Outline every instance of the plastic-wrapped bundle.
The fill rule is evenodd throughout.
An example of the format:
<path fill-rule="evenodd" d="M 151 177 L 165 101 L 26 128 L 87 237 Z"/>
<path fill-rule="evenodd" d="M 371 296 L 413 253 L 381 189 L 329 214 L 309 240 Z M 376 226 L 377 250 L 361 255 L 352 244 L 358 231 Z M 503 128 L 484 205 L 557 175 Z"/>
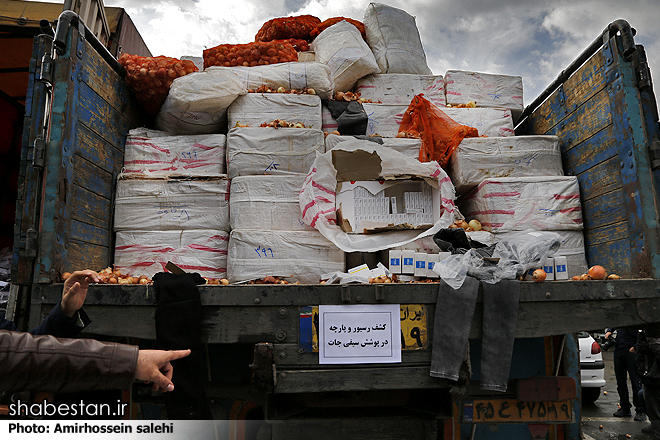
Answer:
<path fill-rule="evenodd" d="M 514 121 L 523 113 L 523 86 L 522 77 L 455 70 L 448 70 L 445 74 L 445 92 L 448 105 L 454 105 L 467 104 L 471 101 L 475 101 L 477 107 L 503 108 L 511 110 Z"/>
<path fill-rule="evenodd" d="M 428 75 L 433 74 L 428 67 L 425 54 L 414 17 L 402 10 L 382 4 L 370 3 L 366 10 L 363 22 L 365 27 L 368 44 L 372 50 L 382 73 L 403 73 Z"/>
<path fill-rule="evenodd" d="M 512 136 L 508 137 L 495 137 L 465 138 L 451 156 L 450 176 L 458 194 L 462 194 L 472 189 L 486 179 L 497 177 L 550 176 L 563 176 L 563 169 L 558 137 L 554 136 Z"/>
<path fill-rule="evenodd" d="M 169 260 L 187 272 L 197 272 L 204 278 L 226 278 L 227 268 L 227 253 L 229 238 L 229 233 L 222 231 L 205 229 L 201 230 L 166 231 L 120 231 L 116 233 L 115 265 L 122 273 L 130 275 L 146 275 L 152 278 L 156 273 L 164 271 Z"/>
<path fill-rule="evenodd" d="M 513 121 L 509 110 L 482 108 L 448 108 L 444 107 L 439 109 L 457 123 L 462 125 L 466 125 L 477 129 L 480 136 L 514 136 Z M 385 137 L 396 137 L 408 105 L 392 105 L 368 103 L 362 103 L 369 118 L 367 130 L 367 135 L 379 135 Z"/>
<path fill-rule="evenodd" d="M 308 62 L 304 63 L 296 62 L 292 63 L 283 63 L 266 66 L 246 67 L 234 67 L 230 68 L 239 78 L 243 83 L 245 89 L 257 89 L 261 86 L 266 86 L 275 89 L 282 87 L 288 90 L 296 89 L 294 90 L 314 89 L 315 94 L 324 99 L 332 97 L 333 83 L 329 67 L 324 64 L 316 62 Z"/>
<path fill-rule="evenodd" d="M 345 254 L 316 231 L 277 231 L 237 230 L 231 231 L 227 264 L 228 278 L 231 283 L 254 280 L 270 276 L 281 277 L 292 283 L 299 282 L 303 284 L 318 284 L 321 276 L 326 273 L 345 271 Z"/>
<path fill-rule="evenodd" d="M 231 181 L 230 211 L 231 229 L 280 230 L 315 230 L 303 222 L 299 202 L 299 193 L 303 185 L 305 174 L 295 175 L 260 175 L 235 177 Z"/>
<path fill-rule="evenodd" d="M 566 257 L 567 272 L 569 280 L 576 275 L 587 273 L 589 267 L 586 257 L 586 253 L 584 243 L 584 235 L 582 230 L 558 230 L 553 232 L 558 233 L 561 237 L 561 244 L 553 256 L 562 256 Z M 500 241 L 507 240 L 519 232 L 506 232 L 494 234 L 495 240 Z M 542 265 L 539 265 L 530 269 L 540 268 Z"/>
<path fill-rule="evenodd" d="M 222 134 L 210 134 L 173 136 L 165 132 L 141 128 L 130 130 L 125 145 L 123 176 L 159 178 L 168 177 L 216 177 L 225 173 L 226 136 Z"/>
<path fill-rule="evenodd" d="M 315 95 L 305 95 L 270 93 L 263 94 L 259 93 L 249 93 L 236 99 L 228 109 L 228 116 L 229 128 L 235 128 L 237 123 L 253 127 L 258 127 L 262 124 L 278 119 L 293 123 L 301 123 L 307 128 L 314 128 L 318 129 L 322 126 L 321 107 L 320 97 Z"/>
<path fill-rule="evenodd" d="M 486 179 L 472 191 L 460 198 L 457 203 L 461 211 L 467 219 L 475 218 L 481 222 L 483 229 L 493 232 L 523 231 L 528 229 L 543 230 L 583 230 L 583 225 L 578 181 L 576 176 L 539 176 L 537 177 L 507 177 Z"/>
<path fill-rule="evenodd" d="M 126 179 L 117 182 L 114 231 L 143 231 L 205 229 L 210 227 L 220 230 L 229 230 L 229 179 L 206 180 L 152 179 Z"/>
<path fill-rule="evenodd" d="M 316 60 L 328 65 L 335 85 L 334 90 L 343 92 L 352 90 L 356 82 L 363 77 L 380 71 L 373 54 L 356 27 L 346 21 L 342 21 L 324 30 L 313 42 L 310 48 L 315 52 Z"/>
<path fill-rule="evenodd" d="M 384 104 L 403 105 L 408 106 L 415 95 L 423 93 L 425 98 L 437 107 L 444 108 L 446 103 L 443 78 L 440 74 L 436 76 L 430 75 L 404 74 L 375 74 L 359 79 L 356 86 L 356 91 L 360 93 L 360 97 Z"/>
<path fill-rule="evenodd" d="M 227 69 L 210 68 L 201 72 L 197 72 L 178 79 L 173 82 L 169 94 L 156 118 L 156 124 L 158 128 L 172 134 L 200 134 L 226 132 L 226 113 L 227 109 L 237 97 L 246 93 L 245 89 L 236 74 Z"/>
<path fill-rule="evenodd" d="M 237 176 L 252 175 L 302 173 L 307 173 L 316 157 L 316 153 L 322 153 L 324 149 L 324 142 L 323 131 L 316 129 L 244 127 L 231 129 L 228 135 L 227 166 L 228 177 L 232 179 Z"/>

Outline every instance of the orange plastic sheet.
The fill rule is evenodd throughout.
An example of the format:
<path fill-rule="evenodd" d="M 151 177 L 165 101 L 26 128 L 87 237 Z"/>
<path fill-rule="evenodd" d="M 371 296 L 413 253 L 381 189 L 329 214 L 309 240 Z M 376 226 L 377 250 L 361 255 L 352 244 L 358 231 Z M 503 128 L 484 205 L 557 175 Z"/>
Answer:
<path fill-rule="evenodd" d="M 127 54 L 122 54 L 118 60 L 126 72 L 125 81 L 134 93 L 137 99 L 149 114 L 156 115 L 166 98 L 173 80 L 199 70 L 192 61 L 161 56 L 155 57 L 144 57 Z"/>
<path fill-rule="evenodd" d="M 309 41 L 313 40 L 309 33 L 316 29 L 317 25 L 321 23 L 320 19 L 311 15 L 303 15 L 299 16 L 275 18 L 263 24 L 261 28 L 255 36 L 256 43 L 260 41 L 265 42 L 274 40 L 299 39 Z"/>
<path fill-rule="evenodd" d="M 413 98 L 403 117 L 402 122 L 399 128 L 399 134 L 404 132 L 421 139 L 421 146 L 419 156 L 419 162 L 437 161 L 440 166 L 444 168 L 448 165 L 451 155 L 465 137 L 479 137 L 477 128 L 459 124 L 450 118 L 437 107 L 423 97 L 422 93 Z"/>
<path fill-rule="evenodd" d="M 298 62 L 298 55 L 296 50 L 289 42 L 271 42 L 256 42 L 244 44 L 222 44 L 203 51 L 204 69 L 213 66 L 242 66 L 253 67 L 259 65 L 266 65 L 287 62 Z"/>

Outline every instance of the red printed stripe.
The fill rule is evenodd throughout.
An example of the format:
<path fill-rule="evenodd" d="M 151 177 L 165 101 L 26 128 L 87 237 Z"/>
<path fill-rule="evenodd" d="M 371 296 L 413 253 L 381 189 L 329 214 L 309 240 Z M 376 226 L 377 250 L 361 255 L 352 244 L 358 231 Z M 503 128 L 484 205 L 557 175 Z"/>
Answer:
<path fill-rule="evenodd" d="M 571 207 L 573 208 L 569 208 L 561 209 L 560 211 L 561 213 L 566 214 L 573 212 L 577 212 L 581 211 L 581 207 Z"/>
<path fill-rule="evenodd" d="M 514 191 L 512 192 L 498 192 L 488 193 L 484 195 L 483 194 L 483 198 L 500 197 L 514 197 L 519 196 L 522 194 L 520 192 Z"/>
<path fill-rule="evenodd" d="M 125 250 L 127 251 L 132 250 L 144 252 L 163 253 L 175 252 L 175 248 L 169 248 L 153 249 L 149 246 L 143 245 L 126 245 L 122 246 L 116 246 L 115 250 Z"/>
<path fill-rule="evenodd" d="M 325 214 L 334 212 L 336 210 L 334 209 L 335 208 L 324 211 L 321 211 L 316 214 L 310 224 L 311 227 L 315 227 L 315 225 L 320 216 Z M 332 222 L 336 222 L 336 220 L 332 219 L 328 219 L 328 221 Z"/>
<path fill-rule="evenodd" d="M 227 254 L 227 250 L 215 248 L 209 246 L 196 244 L 191 244 L 186 246 L 188 248 L 206 252 L 225 254 Z"/>
<path fill-rule="evenodd" d="M 302 214 L 303 218 L 304 218 L 308 209 L 312 207 L 312 206 L 316 204 L 315 200 L 307 204 L 303 210 Z"/>
<path fill-rule="evenodd" d="M 158 145 L 148 142 L 132 142 L 128 144 L 131 145 L 137 145 L 148 146 L 153 148 L 159 151 L 163 152 L 167 154 L 170 154 L 170 150 L 166 148 L 159 147 Z"/>
<path fill-rule="evenodd" d="M 212 239 L 218 239 L 229 242 L 229 236 L 227 235 L 215 235 L 210 237 Z"/>
<path fill-rule="evenodd" d="M 554 194 L 553 193 L 553 197 L 555 200 L 559 200 L 563 199 L 566 200 L 579 199 L 579 194 L 566 195 Z"/>
<path fill-rule="evenodd" d="M 312 186 L 318 189 L 334 196 L 337 194 L 335 192 L 324 187 L 314 181 L 312 181 Z"/>

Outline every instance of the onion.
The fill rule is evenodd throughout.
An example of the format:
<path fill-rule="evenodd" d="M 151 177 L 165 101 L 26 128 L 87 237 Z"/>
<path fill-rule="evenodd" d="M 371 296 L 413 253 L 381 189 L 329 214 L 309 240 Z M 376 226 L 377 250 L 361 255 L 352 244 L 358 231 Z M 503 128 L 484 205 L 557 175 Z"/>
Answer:
<path fill-rule="evenodd" d="M 533 272 L 532 277 L 535 282 L 540 282 L 545 280 L 547 275 L 545 271 L 542 269 L 537 269 Z"/>
<path fill-rule="evenodd" d="M 474 219 L 472 219 L 467 225 L 475 231 L 480 231 L 482 228 L 481 224 L 478 220 Z"/>
<path fill-rule="evenodd" d="M 595 265 L 590 268 L 589 267 L 588 273 L 592 280 L 603 280 L 607 278 L 607 273 L 603 267 L 599 265 Z"/>

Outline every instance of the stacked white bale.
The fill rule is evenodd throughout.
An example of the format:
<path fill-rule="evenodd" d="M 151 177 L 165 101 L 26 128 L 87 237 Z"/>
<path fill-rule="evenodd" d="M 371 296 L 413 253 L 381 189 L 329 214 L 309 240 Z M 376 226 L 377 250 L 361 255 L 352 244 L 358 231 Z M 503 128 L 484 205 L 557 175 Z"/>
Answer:
<path fill-rule="evenodd" d="M 231 129 L 228 135 L 227 162 L 227 173 L 229 178 L 245 175 L 252 175 L 300 173 L 307 173 L 316 157 L 316 153 L 324 153 L 324 134 L 321 129 L 298 128 L 243 127 Z"/>
<path fill-rule="evenodd" d="M 570 280 L 573 276 L 587 273 L 589 267 L 587 262 L 584 241 L 583 230 L 555 230 L 562 238 L 560 247 L 553 256 L 562 256 L 566 257 L 566 262 L 568 277 Z M 504 232 L 494 234 L 496 241 L 501 241 L 519 232 Z"/>
<path fill-rule="evenodd" d="M 125 179 L 117 182 L 114 231 L 139 231 L 212 229 L 229 231 L 229 180 L 224 178 L 207 180 L 153 179 Z"/>
<path fill-rule="evenodd" d="M 583 226 L 578 182 L 576 176 L 540 176 L 538 177 L 506 177 L 485 179 L 473 191 L 458 199 L 458 208 L 468 220 L 475 218 L 481 222 L 483 229 L 495 233 L 526 230 L 530 229 L 555 231 L 564 230 L 582 230 Z"/>
<path fill-rule="evenodd" d="M 383 104 L 402 105 L 409 105 L 414 96 L 423 93 L 425 98 L 438 107 L 445 108 L 446 102 L 444 88 L 444 81 L 441 75 L 395 74 L 374 74 L 363 78 L 358 81 L 356 87 L 356 92 L 360 93 L 360 97 L 375 102 L 379 102 Z"/>
<path fill-rule="evenodd" d="M 486 136 L 493 137 L 514 136 L 514 128 L 510 110 L 487 108 L 444 108 L 439 109 L 457 123 L 476 128 L 480 136 Z M 385 137 L 396 137 L 408 105 L 392 105 L 368 103 L 364 103 L 363 106 L 368 117 L 367 136 L 379 135 Z"/>
<path fill-rule="evenodd" d="M 238 76 L 246 89 L 256 89 L 262 86 L 270 87 L 272 89 L 283 87 L 288 90 L 294 89 L 301 90 L 313 89 L 316 95 L 324 99 L 332 97 L 333 85 L 330 69 L 327 65 L 316 62 L 291 62 L 268 65 L 249 67 L 240 66 L 228 68 Z"/>
<path fill-rule="evenodd" d="M 305 179 L 305 174 L 292 174 L 290 175 L 263 175 L 241 176 L 232 179 L 230 200 L 231 212 L 231 230 L 243 229 L 264 231 L 269 230 L 308 231 L 316 230 L 303 222 L 299 202 L 299 194 Z"/>
<path fill-rule="evenodd" d="M 382 145 L 390 148 L 411 158 L 418 159 L 421 146 L 421 139 L 405 138 L 373 138 L 373 141 Z M 329 134 L 325 139 L 325 150 L 326 152 L 332 149 L 341 142 L 353 139 L 355 138 L 352 136 L 340 136 L 342 135 Z M 380 142 L 376 141 L 375 139 L 382 141 Z"/>
<path fill-rule="evenodd" d="M 456 189 L 456 193 L 460 195 L 469 191 L 486 179 L 497 177 L 552 176 L 563 176 L 563 169 L 561 159 L 561 154 L 558 137 L 554 136 L 512 136 L 508 137 L 493 137 L 465 138 L 451 156 L 449 174 Z"/>
<path fill-rule="evenodd" d="M 226 132 L 227 110 L 231 103 L 239 96 L 246 93 L 246 90 L 236 74 L 230 70 L 216 67 L 211 67 L 206 70 L 189 74 L 174 80 L 171 86 L 167 97 L 156 118 L 157 127 L 172 134 L 198 134 Z"/>
<path fill-rule="evenodd" d="M 281 277 L 292 283 L 298 282 L 302 284 L 318 284 L 322 274 L 345 271 L 345 254 L 324 237 L 317 231 L 284 231 L 232 230 L 230 238 L 227 265 L 228 278 L 231 283 L 246 281 L 272 276 Z"/>
<path fill-rule="evenodd" d="M 503 108 L 511 110 L 514 121 L 520 116 L 523 110 L 523 86 L 522 77 L 457 70 L 448 70 L 445 74 L 445 92 L 448 105 L 454 105 L 467 104 L 471 101 L 475 101 L 478 107 Z"/>
<path fill-rule="evenodd" d="M 368 43 L 374 54 L 375 58 L 382 73 L 396 73 L 430 75 L 431 71 L 428 67 L 425 54 L 414 17 L 402 10 L 378 3 L 370 3 L 365 12 L 363 22 Z"/>
<path fill-rule="evenodd" d="M 264 123 L 268 123 L 277 119 L 292 123 L 302 123 L 305 127 L 320 129 L 322 125 L 321 107 L 321 98 L 316 95 L 273 93 L 248 93 L 237 98 L 230 106 L 228 110 L 228 125 L 231 130 L 238 124 L 257 127 Z"/>
<path fill-rule="evenodd" d="M 224 231 L 208 229 L 200 230 L 142 231 L 120 231 L 116 233 L 115 266 L 123 273 L 131 275 L 146 275 L 151 277 L 159 272 L 163 272 L 168 261 L 172 262 L 187 272 L 198 272 L 202 277 L 219 279 L 226 278 L 227 270 L 227 253 L 229 238 L 229 234 Z"/>
<path fill-rule="evenodd" d="M 125 145 L 123 176 L 134 177 L 162 178 L 167 177 L 216 177 L 225 174 L 226 136 L 222 134 L 185 135 L 173 136 L 166 132 L 140 128 L 129 131 Z"/>
<path fill-rule="evenodd" d="M 334 91 L 351 91 L 358 80 L 367 75 L 380 72 L 372 51 L 365 41 L 356 26 L 344 20 L 333 25 L 324 30 L 315 38 L 310 47 L 315 54 L 316 61 L 326 64 L 330 69 L 331 75 L 334 82 Z"/>

